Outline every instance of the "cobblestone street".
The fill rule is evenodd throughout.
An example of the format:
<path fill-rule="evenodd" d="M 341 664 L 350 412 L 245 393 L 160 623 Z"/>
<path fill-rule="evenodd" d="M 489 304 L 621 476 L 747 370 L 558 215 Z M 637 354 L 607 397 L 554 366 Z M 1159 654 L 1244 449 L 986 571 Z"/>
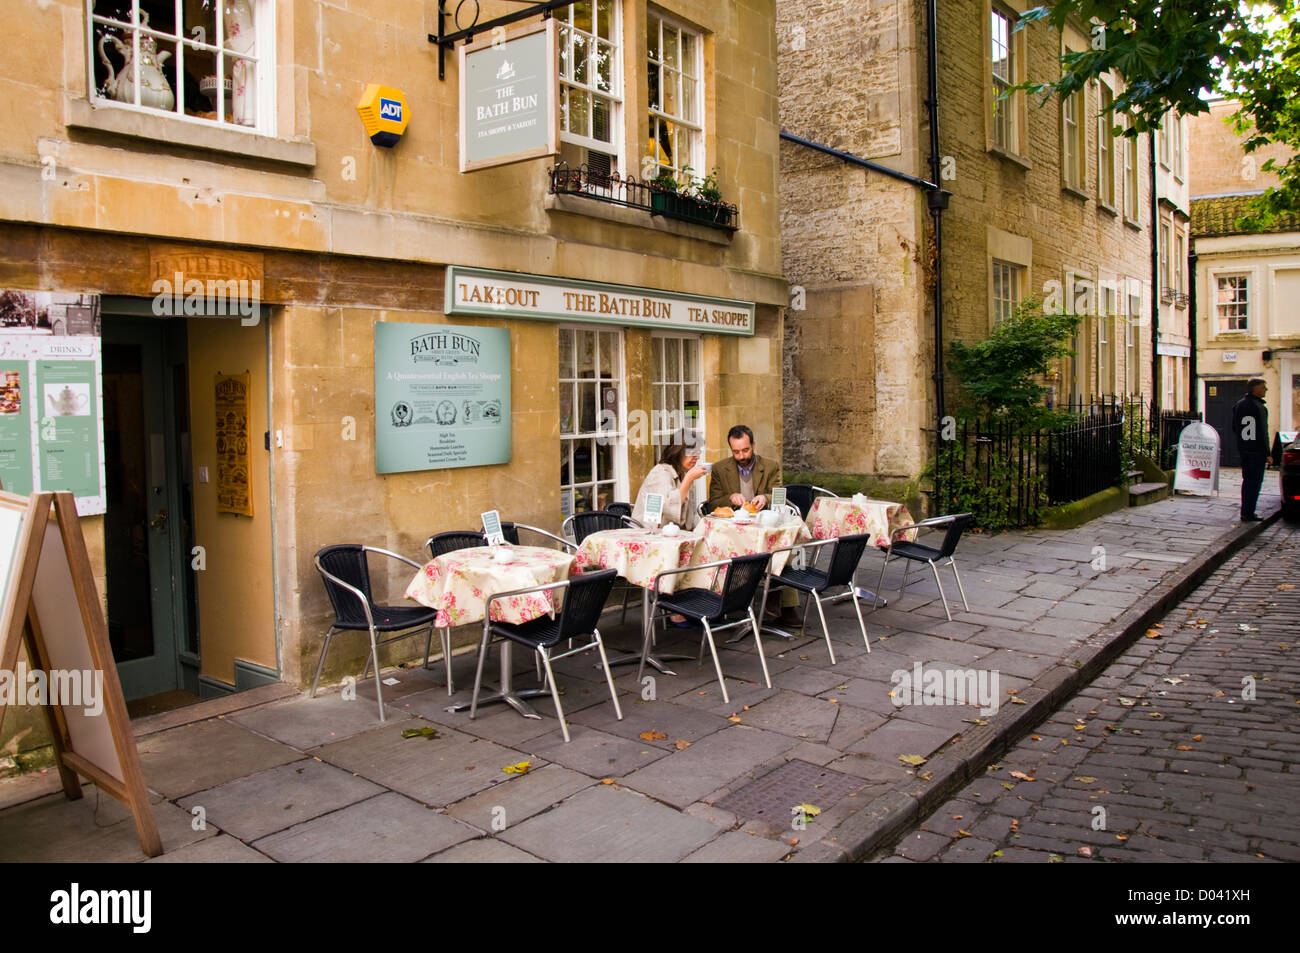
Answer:
<path fill-rule="evenodd" d="M 1236 555 L 1089 686 L 896 845 L 886 861 L 1011 862 L 1300 860 L 1300 819 L 1295 812 L 1296 765 L 1300 760 L 1300 647 L 1300 530 L 1279 522 Z"/>

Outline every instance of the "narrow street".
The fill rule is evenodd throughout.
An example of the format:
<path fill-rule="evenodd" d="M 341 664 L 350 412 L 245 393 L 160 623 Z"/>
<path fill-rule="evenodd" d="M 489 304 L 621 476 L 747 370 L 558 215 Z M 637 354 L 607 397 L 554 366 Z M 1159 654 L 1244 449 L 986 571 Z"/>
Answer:
<path fill-rule="evenodd" d="M 890 862 L 1223 862 L 1300 860 L 1300 821 L 1295 816 L 1296 766 L 1300 761 L 1300 647 L 1300 530 L 1280 521 L 1237 554 L 1095 681 L 894 846 L 874 859 Z"/>

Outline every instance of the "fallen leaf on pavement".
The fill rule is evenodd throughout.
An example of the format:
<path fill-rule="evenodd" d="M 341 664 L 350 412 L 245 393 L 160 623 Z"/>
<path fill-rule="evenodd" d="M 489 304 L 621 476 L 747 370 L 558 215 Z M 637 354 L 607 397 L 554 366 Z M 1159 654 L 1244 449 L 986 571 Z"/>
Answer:
<path fill-rule="evenodd" d="M 1036 741 L 1041 740 L 1040 736 L 1036 734 L 1032 735 L 1031 736 L 1031 740 L 1032 740 Z"/>
<path fill-rule="evenodd" d="M 798 807 L 807 817 L 816 817 L 822 813 L 822 809 L 814 805 L 802 803 Z"/>
<path fill-rule="evenodd" d="M 1203 738 L 1203 734 L 1197 734 L 1193 736 L 1193 741 L 1200 742 Z"/>
<path fill-rule="evenodd" d="M 639 733 L 638 737 L 642 739 L 642 740 L 651 741 L 663 740 L 667 738 L 667 734 L 656 730 L 652 730 Z"/>
<path fill-rule="evenodd" d="M 988 724 L 988 721 L 983 719 L 977 718 L 967 718 L 962 721 L 969 723 L 979 726 L 984 726 Z"/>
<path fill-rule="evenodd" d="M 1028 703 L 1019 698 L 1013 698 L 1012 701 L 1013 704 L 1024 705 Z"/>
<path fill-rule="evenodd" d="M 1148 629 L 1145 634 L 1145 637 L 1149 639 L 1157 639 L 1161 637 L 1161 633 L 1158 632 L 1154 629 Z"/>
<path fill-rule="evenodd" d="M 1008 782 L 1001 782 L 1001 784 L 1005 789 L 1009 790 L 1013 790 L 1016 786 L 1012 783 Z"/>
<path fill-rule="evenodd" d="M 602 778 L 600 783 L 604 785 L 612 785 L 616 782 L 611 778 Z"/>
<path fill-rule="evenodd" d="M 1088 784 L 1097 782 L 1097 778 L 1090 776 L 1076 776 L 1073 780 Z"/>
<path fill-rule="evenodd" d="M 897 759 L 904 763 L 915 766 L 919 766 L 925 763 L 927 759 L 921 756 L 913 754 L 907 754 L 903 755 L 899 755 Z"/>
<path fill-rule="evenodd" d="M 1129 839 L 1129 836 L 1125 834 L 1116 834 L 1116 839 L 1121 841 L 1125 841 Z"/>
<path fill-rule="evenodd" d="M 1121 697 L 1120 696 L 1118 700 L 1122 706 L 1129 707 L 1133 706 L 1135 704 L 1135 700 L 1131 698 Z"/>
<path fill-rule="evenodd" d="M 685 739 L 679 739 L 674 742 L 675 750 L 683 750 L 691 746 L 692 743 L 684 740 Z"/>
<path fill-rule="evenodd" d="M 928 771 L 924 772 L 918 772 L 917 776 L 920 780 L 927 781 L 927 782 L 933 780 L 932 773 Z"/>
<path fill-rule="evenodd" d="M 502 769 L 504 773 L 513 774 L 523 774 L 527 772 L 531 765 L 531 761 L 522 761 L 517 763 L 507 766 Z"/>
<path fill-rule="evenodd" d="M 1092 851 L 1091 847 L 1086 846 L 1082 846 L 1077 849 L 1078 854 L 1086 858 L 1092 858 Z"/>
<path fill-rule="evenodd" d="M 1183 751 L 1189 751 L 1194 750 L 1194 747 L 1190 745 L 1180 745 L 1176 746 L 1176 750 Z"/>
<path fill-rule="evenodd" d="M 962 829 L 958 829 L 956 833 L 957 838 L 961 838 L 973 836 L 970 832 Z"/>
<path fill-rule="evenodd" d="M 731 715 L 728 720 L 734 723 L 741 723 L 741 718 L 736 715 Z"/>
<path fill-rule="evenodd" d="M 1282 591 L 1291 590 L 1296 587 L 1292 584 L 1287 584 L 1283 583 L 1276 586 L 1277 591 Z"/>
<path fill-rule="evenodd" d="M 1084 725 L 1075 725 L 1073 730 L 1078 731 L 1082 731 L 1086 728 L 1085 727 Z"/>
<path fill-rule="evenodd" d="M 1032 781 L 1036 778 L 1017 770 L 1010 772 L 1010 776 L 1025 781 Z"/>
<path fill-rule="evenodd" d="M 429 726 L 425 726 L 421 728 L 406 729 L 401 732 L 401 738 L 406 739 L 417 737 L 423 737 L 427 739 L 435 739 L 439 737 L 438 731 Z"/>

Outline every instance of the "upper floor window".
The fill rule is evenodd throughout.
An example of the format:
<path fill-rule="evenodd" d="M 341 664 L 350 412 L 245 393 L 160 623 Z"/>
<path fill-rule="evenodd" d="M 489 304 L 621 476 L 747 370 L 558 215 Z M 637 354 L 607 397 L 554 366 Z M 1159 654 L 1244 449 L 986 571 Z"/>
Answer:
<path fill-rule="evenodd" d="M 1138 148 L 1137 137 L 1130 136 L 1124 138 L 1122 149 L 1123 155 L 1123 171 L 1124 212 L 1125 218 L 1135 223 L 1139 223 L 1139 181 Z"/>
<path fill-rule="evenodd" d="M 1244 274 L 1217 276 L 1216 281 L 1216 300 L 1215 305 L 1219 331 L 1244 331 L 1249 329 L 1248 315 L 1249 303 L 1249 276 Z"/>
<path fill-rule="evenodd" d="M 619 10 L 617 0 L 588 0 L 557 9 L 553 14 L 559 22 L 560 130 L 563 158 L 573 168 L 584 164 L 596 176 L 622 173 L 621 127 L 622 88 Z"/>
<path fill-rule="evenodd" d="M 1098 133 L 1098 200 L 1104 205 L 1113 209 L 1115 205 L 1115 165 L 1114 118 L 1110 113 L 1113 102 L 1113 93 L 1110 87 L 1103 81 L 1100 86 L 1100 104 L 1101 108 Z"/>
<path fill-rule="evenodd" d="M 992 264 L 992 305 L 994 324 L 998 323 L 1011 317 L 1014 313 L 1021 296 L 1021 286 L 1024 267 L 995 259 Z"/>
<path fill-rule="evenodd" d="M 993 97 L 993 142 L 997 148 L 1016 153 L 1019 145 L 1015 120 L 1015 97 L 1000 98 L 1015 84 L 1018 66 L 1015 60 L 1015 42 L 1012 34 L 1013 18 L 994 8 L 991 13 L 991 50 L 990 54 Z"/>
<path fill-rule="evenodd" d="M 1085 140 L 1082 120 L 1085 112 L 1085 90 L 1081 89 L 1073 93 L 1063 97 L 1061 102 L 1062 124 L 1062 176 L 1065 185 L 1077 189 L 1083 189 L 1085 180 Z"/>
<path fill-rule="evenodd" d="M 272 0 L 87 0 L 89 86 L 94 99 L 274 135 L 274 5 Z"/>
<path fill-rule="evenodd" d="M 1172 170 L 1175 177 L 1181 180 L 1183 176 L 1183 120 L 1181 115 L 1173 115 L 1172 120 Z"/>
<path fill-rule="evenodd" d="M 1184 270 L 1187 259 L 1185 248 L 1185 239 L 1181 226 L 1176 226 L 1174 245 L 1174 257 L 1171 264 L 1173 275 L 1173 287 L 1179 306 L 1184 308 L 1185 304 L 1183 297 L 1185 289 L 1184 284 Z"/>
<path fill-rule="evenodd" d="M 1171 159 L 1170 155 L 1171 133 L 1174 118 L 1172 113 L 1166 113 L 1161 123 L 1158 136 L 1159 140 L 1159 158 L 1161 165 L 1167 169 L 1170 168 Z"/>
<path fill-rule="evenodd" d="M 1170 223 L 1161 222 L 1159 228 L 1159 264 L 1161 279 L 1161 301 L 1172 301 L 1173 287 L 1170 252 L 1171 230 Z"/>
<path fill-rule="evenodd" d="M 704 163 L 703 150 L 702 61 L 700 36 L 650 10 L 647 16 L 647 68 L 649 123 L 648 154 L 656 163 L 657 171 L 669 173 L 685 184 L 693 178 L 692 173 L 702 173 Z"/>

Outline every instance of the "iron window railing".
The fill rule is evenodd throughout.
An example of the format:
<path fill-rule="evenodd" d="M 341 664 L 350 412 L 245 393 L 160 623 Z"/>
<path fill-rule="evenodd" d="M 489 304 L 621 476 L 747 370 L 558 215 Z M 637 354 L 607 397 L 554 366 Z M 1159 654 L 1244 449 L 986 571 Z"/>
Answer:
<path fill-rule="evenodd" d="M 639 181 L 633 176 L 625 177 L 588 168 L 585 164 L 573 169 L 562 163 L 549 170 L 550 193 L 576 196 L 630 208 L 643 209 L 653 214 L 729 231 L 738 230 L 738 207 L 722 201 L 710 201 L 692 193 L 665 189 L 649 181 Z"/>

